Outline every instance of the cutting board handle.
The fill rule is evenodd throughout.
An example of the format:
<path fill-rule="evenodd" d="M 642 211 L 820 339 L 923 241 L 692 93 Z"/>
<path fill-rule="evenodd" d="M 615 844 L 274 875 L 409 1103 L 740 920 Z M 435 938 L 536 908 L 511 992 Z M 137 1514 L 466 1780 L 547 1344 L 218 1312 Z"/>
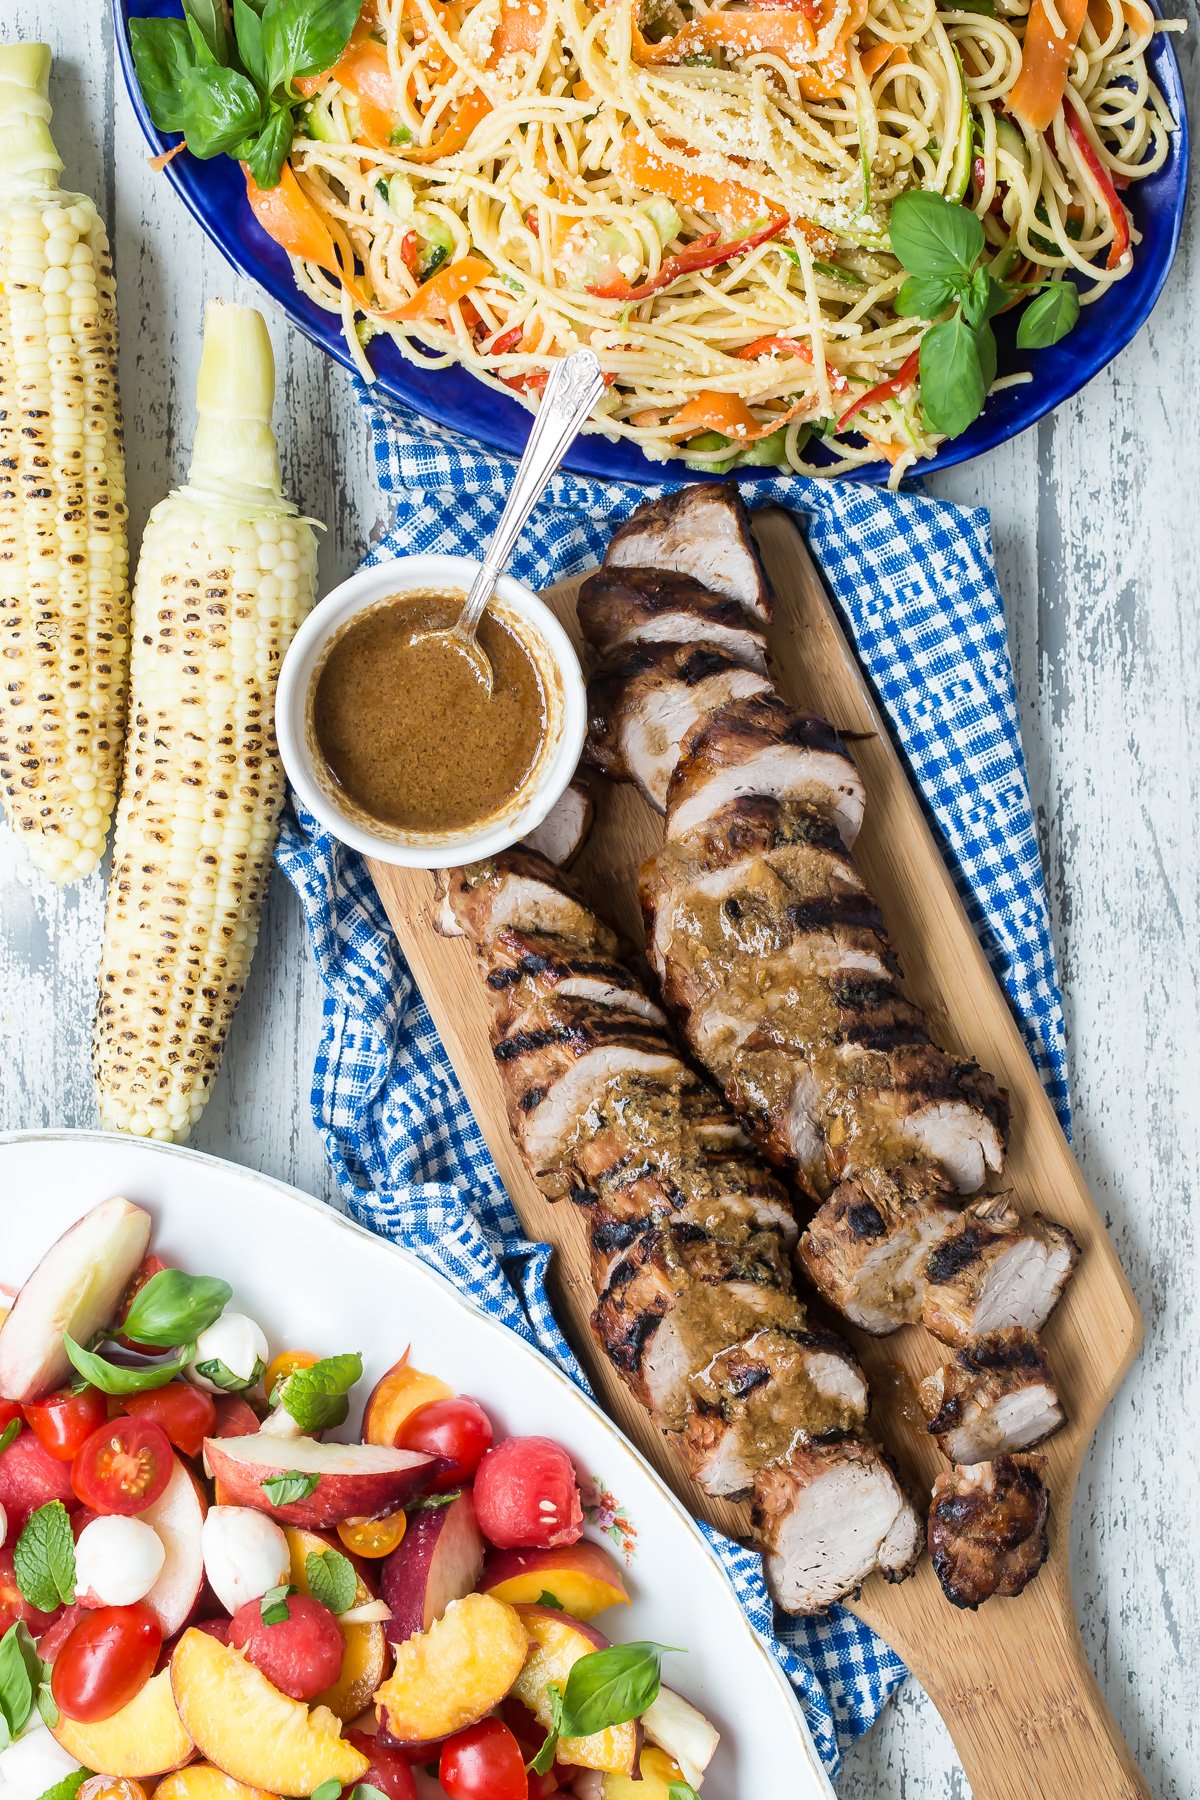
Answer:
<path fill-rule="evenodd" d="M 1012 1653 L 1021 1638 L 1010 1619 L 1004 1643 L 991 1641 L 989 1632 L 958 1635 L 953 1659 L 931 1646 L 930 1655 L 939 1666 L 921 1670 L 922 1657 L 913 1658 L 914 1670 L 944 1718 L 962 1760 L 974 1800 L 1155 1800 L 1101 1694 L 1079 1631 L 1064 1558 L 1052 1560 L 1026 1594 L 1040 1603 L 1029 1611 L 1025 1655 Z M 1025 1596 L 1016 1601 L 992 1600 L 974 1618 L 981 1625 L 999 1608 L 1025 1612 Z"/>

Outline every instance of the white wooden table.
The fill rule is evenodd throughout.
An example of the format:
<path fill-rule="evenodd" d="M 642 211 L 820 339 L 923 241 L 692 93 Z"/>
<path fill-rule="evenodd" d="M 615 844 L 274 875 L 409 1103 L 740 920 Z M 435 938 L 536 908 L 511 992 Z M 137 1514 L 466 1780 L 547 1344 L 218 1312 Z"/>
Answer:
<path fill-rule="evenodd" d="M 1082 397 L 1018 441 L 934 484 L 943 496 L 990 506 L 1016 667 L 1025 740 L 1066 996 L 1078 1153 L 1147 1317 L 1147 1347 L 1093 1444 L 1073 1520 L 1075 1578 L 1085 1633 L 1104 1691 L 1157 1796 L 1181 1800 L 1200 1791 L 1196 1669 L 1200 1666 L 1198 1245 L 1193 1204 L 1200 1185 L 1200 363 L 1198 241 L 1194 195 L 1188 233 L 1153 321 Z M 202 310 L 209 297 L 252 299 L 147 162 L 117 68 L 106 0 L 4 0 L 0 34 L 51 42 L 56 135 L 71 182 L 91 190 L 111 224 L 118 274 L 132 530 L 135 545 L 150 506 L 181 476 L 189 443 Z M 100 877 L 60 895 L 27 870 L 7 837 L 0 839 L 0 1128 L 94 1125 L 88 1046 L 103 897 Z M 276 877 L 251 980 L 218 1084 L 194 1144 L 324 1194 L 330 1184 L 307 1104 L 321 998 L 290 890 Z M 352 570 L 383 517 L 364 428 L 346 378 L 268 308 L 279 366 L 280 427 L 287 491 L 330 525 L 321 555 L 326 588 Z M 912 1683 L 849 1760 L 840 1790 L 851 1800 L 905 1795 L 958 1800 L 967 1790 L 945 1729 Z M 1181 47 L 1194 120 L 1198 118 L 1195 0 L 1189 0 L 1194 31 Z"/>

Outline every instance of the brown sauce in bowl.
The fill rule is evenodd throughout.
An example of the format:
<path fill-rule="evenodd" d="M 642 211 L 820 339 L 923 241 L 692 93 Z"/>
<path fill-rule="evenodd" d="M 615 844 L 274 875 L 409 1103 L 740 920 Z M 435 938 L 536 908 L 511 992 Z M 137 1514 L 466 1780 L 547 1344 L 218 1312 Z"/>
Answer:
<path fill-rule="evenodd" d="M 462 830 L 487 821 L 518 793 L 537 765 L 548 727 L 544 681 L 528 650 L 501 616 L 489 609 L 480 623 L 478 638 L 491 663 L 494 677 L 490 697 L 463 652 L 444 639 L 417 641 L 420 633 L 450 626 L 461 611 L 463 595 L 404 594 L 379 603 L 353 618 L 333 641 L 318 673 L 312 700 L 312 731 L 329 776 L 349 805 L 385 827 L 421 833 Z"/>

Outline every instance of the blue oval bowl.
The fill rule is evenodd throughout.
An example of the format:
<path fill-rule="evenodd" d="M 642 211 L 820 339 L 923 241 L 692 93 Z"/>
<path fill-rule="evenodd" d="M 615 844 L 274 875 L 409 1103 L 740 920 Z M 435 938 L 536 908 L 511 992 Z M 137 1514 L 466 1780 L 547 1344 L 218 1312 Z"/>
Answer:
<path fill-rule="evenodd" d="M 1172 135 L 1170 155 L 1162 168 L 1125 195 L 1141 238 L 1132 271 L 1095 304 L 1084 309 L 1074 331 L 1057 345 L 1034 353 L 1016 351 L 1013 315 L 995 321 L 1000 375 L 1031 368 L 1034 380 L 995 395 L 968 431 L 945 444 L 915 472 L 925 476 L 974 458 L 1015 437 L 1078 392 L 1129 343 L 1149 315 L 1166 280 L 1180 236 L 1186 197 L 1188 130 L 1181 73 L 1168 37 L 1158 34 L 1148 54 L 1153 75 L 1179 127 Z M 338 318 L 317 306 L 296 288 L 287 254 L 261 231 L 250 212 L 239 166 L 225 156 L 204 163 L 184 152 L 168 165 L 165 174 L 206 233 L 238 271 L 258 283 L 306 335 L 347 368 L 353 368 Z M 370 347 L 379 388 L 433 421 L 498 450 L 519 455 L 528 434 L 529 414 L 518 402 L 495 392 L 460 367 L 426 371 L 405 361 L 392 341 L 381 336 Z M 576 440 L 565 465 L 579 473 L 644 484 L 678 480 L 682 464 L 650 462 L 634 445 L 591 435 Z M 179 15 L 179 0 L 113 0 L 118 50 L 125 82 L 144 134 L 156 153 L 169 148 L 172 141 L 156 130 L 143 101 L 133 67 L 128 28 L 130 18 Z M 886 482 L 889 467 L 880 461 L 857 470 L 854 479 Z M 778 478 L 778 470 L 735 471 L 743 481 Z"/>

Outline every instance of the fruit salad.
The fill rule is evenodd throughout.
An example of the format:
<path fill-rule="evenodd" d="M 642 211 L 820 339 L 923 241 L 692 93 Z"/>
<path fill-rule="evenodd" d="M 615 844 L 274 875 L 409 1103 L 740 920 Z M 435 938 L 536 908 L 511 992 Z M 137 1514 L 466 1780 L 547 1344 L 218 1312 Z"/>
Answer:
<path fill-rule="evenodd" d="M 548 1436 L 498 1436 L 485 1409 L 413 1363 L 407 1349 L 364 1398 L 358 1442 L 334 1437 L 357 1411 L 362 1355 L 338 1346 L 274 1349 L 260 1323 L 237 1310 L 225 1280 L 172 1267 L 150 1250 L 150 1215 L 116 1197 L 95 1208 L 52 1246 L 0 1318 L 0 1800 L 420 1800 L 550 1800 L 693 1800 L 719 1741 L 715 1727 L 661 1679 L 667 1645 L 610 1642 L 594 1621 L 629 1602 L 624 1573 L 604 1546 L 586 1538 L 578 1481 L 568 1450 Z"/>

